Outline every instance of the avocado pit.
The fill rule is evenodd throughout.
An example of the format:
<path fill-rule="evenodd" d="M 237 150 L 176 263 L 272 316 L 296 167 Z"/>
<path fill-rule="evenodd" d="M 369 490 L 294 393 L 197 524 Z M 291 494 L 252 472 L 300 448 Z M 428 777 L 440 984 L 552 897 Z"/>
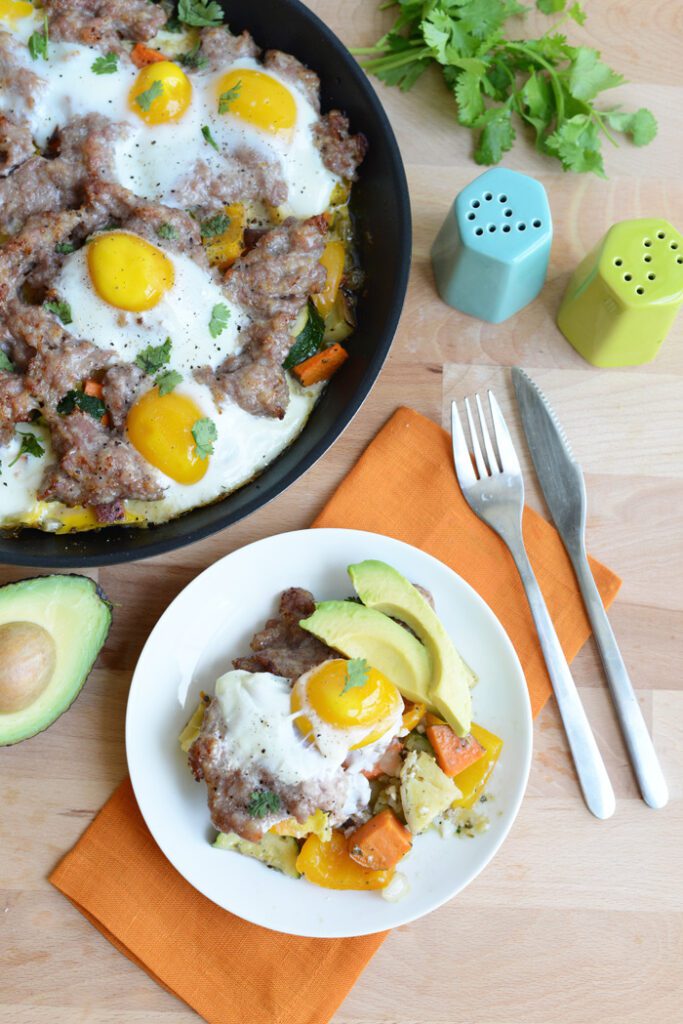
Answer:
<path fill-rule="evenodd" d="M 53 638 L 43 626 L 27 621 L 18 621 L 0 624 L 0 713 L 7 714 L 24 710 L 40 697 L 49 684 L 54 672 L 56 661 L 56 646 Z"/>

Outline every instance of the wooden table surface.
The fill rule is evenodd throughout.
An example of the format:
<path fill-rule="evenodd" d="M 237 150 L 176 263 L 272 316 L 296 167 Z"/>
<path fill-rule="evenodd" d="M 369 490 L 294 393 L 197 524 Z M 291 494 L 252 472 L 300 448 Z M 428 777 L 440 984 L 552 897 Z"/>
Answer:
<path fill-rule="evenodd" d="M 376 85 L 397 133 L 411 184 L 415 240 L 413 270 L 405 311 L 388 363 L 365 406 L 332 451 L 274 504 L 212 539 L 144 564 L 107 568 L 93 573 L 115 604 L 115 623 L 97 667 L 73 709 L 44 734 L 0 754 L 0 1022 L 15 1024 L 179 1024 L 198 1018 L 109 945 L 45 880 L 51 868 L 72 845 L 126 772 L 123 725 L 128 686 L 142 643 L 166 605 L 199 571 L 235 548 L 266 535 L 307 526 L 388 415 L 403 402 L 444 423 L 450 400 L 492 383 L 513 417 L 508 366 L 521 363 L 551 397 L 586 474 L 589 502 L 588 546 L 625 579 L 611 617 L 669 781 L 672 799 L 665 811 L 650 811 L 639 799 L 592 643 L 578 656 L 573 669 L 617 793 L 617 814 L 607 823 L 593 820 L 582 804 L 554 704 L 545 709 L 535 727 L 535 751 L 528 793 L 510 838 L 492 865 L 459 898 L 422 921 L 399 929 L 389 938 L 334 1018 L 335 1024 L 631 1024 L 679 1022 L 682 1014 L 683 683 L 681 678 L 683 490 L 683 316 L 653 364 L 636 369 L 600 371 L 581 361 L 555 328 L 553 318 L 571 270 L 614 220 L 660 215 L 683 227 L 683 4 L 678 0 L 595 0 L 583 30 L 573 25 L 568 34 L 598 48 L 631 82 L 611 95 L 632 106 L 649 105 L 661 125 L 658 139 L 646 149 L 605 147 L 609 180 L 566 174 L 520 139 L 505 165 L 540 177 L 549 194 L 556 230 L 548 281 L 540 298 L 506 324 L 493 326 L 459 315 L 437 300 L 430 272 L 428 249 L 453 197 L 479 170 L 470 158 L 470 134 L 456 125 L 451 101 L 436 77 L 427 76 L 407 95 Z M 318 0 L 310 4 L 349 45 L 369 45 L 387 27 L 392 13 L 377 10 L 374 0 Z M 23 570 L 0 566 L 0 583 L 27 575 Z M 532 477 L 527 475 L 531 502 L 541 508 Z"/>

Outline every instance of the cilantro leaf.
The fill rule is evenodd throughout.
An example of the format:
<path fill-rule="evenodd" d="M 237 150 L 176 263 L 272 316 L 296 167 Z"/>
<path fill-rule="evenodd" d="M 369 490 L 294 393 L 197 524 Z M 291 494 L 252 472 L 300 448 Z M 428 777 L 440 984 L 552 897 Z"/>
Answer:
<path fill-rule="evenodd" d="M 346 667 L 345 684 L 339 695 L 343 695 L 351 689 L 363 686 L 367 683 L 369 675 L 369 666 L 366 660 L 356 658 L 348 661 Z"/>
<path fill-rule="evenodd" d="M 157 377 L 155 382 L 160 396 L 163 396 L 173 391 L 175 388 L 183 379 L 182 375 L 177 370 L 170 370 L 161 374 Z"/>
<path fill-rule="evenodd" d="M 202 239 L 210 239 L 222 235 L 227 229 L 230 223 L 230 217 L 224 213 L 218 213 L 200 223 L 200 231 Z"/>
<path fill-rule="evenodd" d="M 200 69 L 208 64 L 208 58 L 201 53 L 201 41 L 199 38 L 190 50 L 178 56 L 177 61 L 185 67 L 193 69 Z"/>
<path fill-rule="evenodd" d="M 0 370 L 8 371 L 13 372 L 15 368 L 14 365 L 4 351 L 5 350 L 0 349 Z"/>
<path fill-rule="evenodd" d="M 307 319 L 302 330 L 296 338 L 293 345 L 283 363 L 283 368 L 287 370 L 299 364 L 318 352 L 322 346 L 325 327 L 324 321 L 313 303 L 309 298 Z"/>
<path fill-rule="evenodd" d="M 152 103 L 163 94 L 164 88 L 161 81 L 155 79 L 148 89 L 138 94 L 135 98 L 135 102 L 143 112 L 149 112 Z"/>
<path fill-rule="evenodd" d="M 206 417 L 196 421 L 193 426 L 191 432 L 195 442 L 195 451 L 200 459 L 205 459 L 214 452 L 213 442 L 217 441 L 217 429 L 214 422 L 210 418 Z"/>
<path fill-rule="evenodd" d="M 215 140 L 208 125 L 204 125 L 201 129 L 202 135 L 207 143 L 211 145 L 216 151 L 220 151 L 218 144 Z"/>
<path fill-rule="evenodd" d="M 45 453 L 45 449 L 37 436 L 30 432 L 22 432 L 17 429 L 16 433 L 22 438 L 19 451 L 13 460 L 9 464 L 8 468 L 13 467 L 23 455 L 29 455 L 35 457 L 40 457 Z"/>
<path fill-rule="evenodd" d="M 43 32 L 34 31 L 28 39 L 28 49 L 33 60 L 39 59 L 41 56 L 44 60 L 48 60 L 48 23 L 47 14 L 43 15 Z"/>
<path fill-rule="evenodd" d="M 228 112 L 233 102 L 239 97 L 242 86 L 241 80 L 219 96 L 218 109 L 219 114 L 223 114 Z"/>
<path fill-rule="evenodd" d="M 220 5 L 214 0 L 179 0 L 178 7 L 178 17 L 180 21 L 187 25 L 198 27 L 213 26 L 219 25 L 223 22 L 224 13 Z"/>
<path fill-rule="evenodd" d="M 569 17 L 573 19 L 577 24 L 582 25 L 586 22 L 587 15 L 583 8 L 579 2 L 575 2 L 569 9 L 567 13 Z"/>
<path fill-rule="evenodd" d="M 605 177 L 597 125 L 588 115 L 581 114 L 568 119 L 551 135 L 545 140 L 544 147 L 557 154 L 565 169 L 582 172 L 591 171 L 601 177 Z"/>
<path fill-rule="evenodd" d="M 475 122 L 474 127 L 481 127 L 482 131 L 474 155 L 475 163 L 488 165 L 498 163 L 504 153 L 512 148 L 515 137 L 515 131 L 512 125 L 511 110 L 507 107 L 492 107 Z"/>
<path fill-rule="evenodd" d="M 88 414 L 97 420 L 101 420 L 106 413 L 106 407 L 102 399 L 95 396 L 88 395 L 80 390 L 71 390 L 64 395 L 57 405 L 57 412 L 62 416 L 70 414 L 74 409 L 78 409 Z"/>
<path fill-rule="evenodd" d="M 209 331 L 212 338 L 216 338 L 226 329 L 230 316 L 230 311 L 227 305 L 219 303 L 213 307 L 209 324 Z"/>
<path fill-rule="evenodd" d="M 593 99 L 599 93 L 605 90 L 622 84 L 624 80 L 623 76 L 617 74 L 599 59 L 599 52 L 586 47 L 580 47 L 576 49 L 573 63 L 569 76 L 569 91 L 575 99 L 586 101 Z"/>
<path fill-rule="evenodd" d="M 108 52 L 106 55 L 96 58 L 91 66 L 91 70 L 96 74 L 101 75 L 115 74 L 118 70 L 118 54 L 114 52 Z"/>
<path fill-rule="evenodd" d="M 565 9 L 567 0 L 536 0 L 536 7 L 543 13 L 548 15 L 561 12 Z"/>
<path fill-rule="evenodd" d="M 50 312 L 54 313 L 61 321 L 65 326 L 72 323 L 72 313 L 71 308 L 68 302 L 57 300 L 48 300 L 43 303 L 44 308 Z"/>
<path fill-rule="evenodd" d="M 264 789 L 253 791 L 247 807 L 247 811 L 250 816 L 261 819 L 265 818 L 268 814 L 276 812 L 280 809 L 281 803 L 279 796 L 270 790 Z"/>
<path fill-rule="evenodd" d="M 150 375 L 155 373 L 169 361 L 172 344 L 170 337 L 167 337 L 163 344 L 156 346 L 150 345 L 137 355 L 134 361 L 137 366 L 145 373 Z"/>
<path fill-rule="evenodd" d="M 653 114 L 644 107 L 633 113 L 614 111 L 605 112 L 604 116 L 611 127 L 630 136 L 634 144 L 638 146 L 646 145 L 654 139 L 657 133 L 657 122 Z"/>
<path fill-rule="evenodd" d="M 461 124 L 471 126 L 484 111 L 485 107 L 481 91 L 482 75 L 471 71 L 464 71 L 457 78 L 454 92 L 458 107 L 458 119 Z"/>
<path fill-rule="evenodd" d="M 66 255 L 71 253 L 75 251 L 76 247 L 75 243 L 67 242 L 60 242 L 55 245 L 55 252 L 59 254 Z"/>
<path fill-rule="evenodd" d="M 179 237 L 178 229 L 170 223 L 166 222 L 162 222 L 156 229 L 157 236 L 163 239 L 170 240 L 177 240 Z"/>

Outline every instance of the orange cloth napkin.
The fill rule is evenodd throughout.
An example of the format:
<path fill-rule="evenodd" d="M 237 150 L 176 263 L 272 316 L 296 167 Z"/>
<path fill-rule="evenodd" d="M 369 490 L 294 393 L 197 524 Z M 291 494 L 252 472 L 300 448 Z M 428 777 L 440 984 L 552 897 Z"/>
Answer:
<path fill-rule="evenodd" d="M 159 850 L 145 826 L 127 779 L 117 790 L 78 843 L 54 871 L 50 880 L 117 948 L 213 1024 L 326 1024 L 388 933 L 342 940 L 319 940 L 281 935 L 244 922 L 213 904 L 184 881 Z M 401 408 L 379 433 L 313 525 L 356 528 L 386 534 L 418 546 L 445 562 L 474 586 L 502 621 L 520 655 L 536 715 L 548 697 L 550 686 L 525 598 L 512 562 L 501 541 L 471 513 L 460 494 L 452 469 L 449 438 L 440 427 L 410 410 Z M 532 511 L 526 511 L 524 525 L 527 547 L 567 656 L 571 659 L 589 636 L 589 627 L 566 555 L 554 529 Z M 604 603 L 611 603 L 620 581 L 603 565 L 591 563 Z"/>

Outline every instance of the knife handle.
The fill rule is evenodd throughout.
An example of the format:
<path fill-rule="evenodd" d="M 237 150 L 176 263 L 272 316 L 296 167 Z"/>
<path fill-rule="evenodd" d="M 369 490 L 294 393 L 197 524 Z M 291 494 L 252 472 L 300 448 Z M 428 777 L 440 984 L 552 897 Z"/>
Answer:
<path fill-rule="evenodd" d="M 541 591 L 523 545 L 510 548 L 521 577 L 537 631 L 579 780 L 586 804 L 591 812 L 600 819 L 609 818 L 615 811 L 615 798 L 613 789 L 583 706 Z"/>
<path fill-rule="evenodd" d="M 623 736 L 643 799 L 651 808 L 660 809 L 667 804 L 669 795 L 666 781 L 634 691 L 632 684 L 588 562 L 585 549 L 582 545 L 576 548 L 568 548 L 598 648 Z"/>

